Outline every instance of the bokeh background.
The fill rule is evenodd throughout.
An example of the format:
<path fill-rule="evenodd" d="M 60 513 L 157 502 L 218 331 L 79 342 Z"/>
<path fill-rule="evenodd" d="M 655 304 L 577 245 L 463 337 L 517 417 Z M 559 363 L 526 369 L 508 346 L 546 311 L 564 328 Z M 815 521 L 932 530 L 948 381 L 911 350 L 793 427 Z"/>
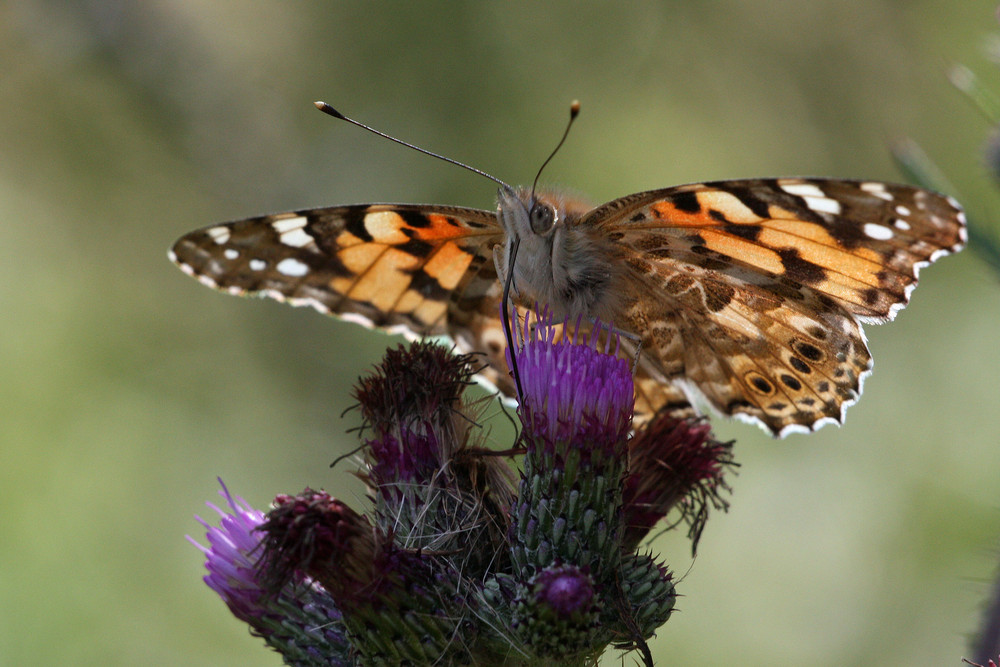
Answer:
<path fill-rule="evenodd" d="M 378 127 L 516 182 L 528 182 L 561 133 L 572 98 L 584 109 L 566 146 L 544 175 L 602 201 L 634 191 L 699 180 L 772 175 L 815 175 L 899 180 L 886 144 L 910 135 L 947 171 L 973 216 L 996 226 L 1000 205 L 982 168 L 981 148 L 989 123 L 945 81 L 949 66 L 963 62 L 1000 92 L 999 71 L 985 55 L 1000 33 L 991 0 L 780 0 L 650 3 L 392 3 L 7 0 L 0 11 L 0 665 L 280 665 L 202 583 L 202 557 L 183 537 L 203 533 L 192 517 L 217 497 L 217 475 L 259 508 L 277 493 L 321 486 L 364 507 L 361 484 L 328 462 L 355 446 L 349 387 L 396 340 L 301 309 L 215 294 L 175 270 L 164 254 L 177 235 L 213 222 L 290 208 L 373 201 L 433 202 L 492 207 L 493 184 L 322 116 L 310 104 L 320 98 Z M 867 327 L 877 367 L 844 427 L 775 442 L 751 426 L 719 422 L 719 437 L 737 439 L 733 508 L 710 520 L 695 562 L 682 535 L 670 533 L 654 544 L 681 577 L 679 610 L 651 644 L 659 665 L 959 665 L 1000 559 L 1000 418 L 998 412 L 1000 279 L 971 251 L 926 270 L 912 305 L 887 327 Z M 494 413 L 497 442 L 507 437 L 502 416 Z"/>

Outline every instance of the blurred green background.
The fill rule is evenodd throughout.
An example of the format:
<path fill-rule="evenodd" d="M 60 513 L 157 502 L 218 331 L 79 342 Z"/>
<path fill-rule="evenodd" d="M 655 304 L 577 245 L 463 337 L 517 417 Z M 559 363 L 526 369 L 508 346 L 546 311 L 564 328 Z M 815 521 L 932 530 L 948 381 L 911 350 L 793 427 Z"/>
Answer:
<path fill-rule="evenodd" d="M 948 67 L 962 61 L 992 84 L 999 72 L 984 54 L 1000 33 L 991 0 L 730 1 L 646 4 L 506 3 L 144 2 L 8 0 L 0 6 L 0 355 L 3 364 L 0 469 L 0 665 L 280 665 L 202 583 L 202 557 L 183 537 L 203 533 L 192 517 L 217 495 L 216 475 L 260 508 L 276 493 L 321 486 L 363 508 L 363 487 L 329 461 L 355 446 L 349 387 L 393 340 L 304 310 L 215 294 L 175 270 L 164 254 L 177 235 L 214 222 L 284 209 L 370 201 L 415 201 L 493 207 L 493 184 L 324 117 L 310 105 L 318 98 L 388 132 L 517 182 L 528 182 L 561 133 L 571 99 L 582 100 L 582 117 L 545 177 L 603 201 L 630 192 L 698 180 L 803 174 L 899 180 L 885 146 L 903 135 L 913 136 L 948 173 L 972 214 L 995 224 L 1000 206 L 980 165 L 987 122 L 945 80 Z M 732 511 L 710 520 L 695 563 L 681 534 L 672 533 L 655 543 L 681 577 L 679 610 L 651 644 L 659 665 L 959 665 L 998 563 L 1000 438 L 997 398 L 1000 280 L 970 251 L 928 270 L 911 306 L 887 327 L 867 327 L 877 368 L 844 427 L 775 442 L 750 425 L 718 423 L 718 434 L 738 441 Z"/>

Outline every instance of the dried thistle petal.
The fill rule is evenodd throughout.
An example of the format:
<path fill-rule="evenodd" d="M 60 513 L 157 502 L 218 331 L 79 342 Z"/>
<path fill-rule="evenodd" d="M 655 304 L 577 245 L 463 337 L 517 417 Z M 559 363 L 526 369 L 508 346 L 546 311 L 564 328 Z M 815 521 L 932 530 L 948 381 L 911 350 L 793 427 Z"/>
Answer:
<path fill-rule="evenodd" d="M 258 529 L 265 535 L 261 563 L 261 579 L 268 583 L 272 591 L 279 590 L 302 573 L 322 584 L 343 609 L 368 587 L 376 576 L 372 568 L 377 547 L 373 530 L 367 519 L 323 491 L 307 489 L 295 496 L 279 495 L 265 521 Z"/>
<path fill-rule="evenodd" d="M 667 414 L 660 414 L 633 436 L 629 446 L 631 459 L 630 472 L 625 484 L 624 505 L 627 526 L 624 542 L 626 549 L 634 549 L 654 525 L 674 510 L 680 511 L 680 520 L 688 524 L 693 552 L 696 547 L 711 508 L 725 511 L 729 505 L 720 493 L 729 490 L 724 478 L 725 472 L 735 466 L 732 457 L 732 443 L 722 443 L 713 439 L 710 425 L 701 419 L 680 419 Z"/>

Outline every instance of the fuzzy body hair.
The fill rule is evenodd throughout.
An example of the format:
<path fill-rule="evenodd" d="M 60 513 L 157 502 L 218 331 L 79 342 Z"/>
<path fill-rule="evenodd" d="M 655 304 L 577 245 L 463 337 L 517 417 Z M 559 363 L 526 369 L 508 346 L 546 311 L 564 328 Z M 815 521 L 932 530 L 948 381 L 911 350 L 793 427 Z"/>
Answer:
<path fill-rule="evenodd" d="M 536 304 L 548 305 L 556 318 L 614 321 L 621 313 L 621 292 L 616 290 L 621 274 L 621 264 L 613 245 L 599 229 L 577 224 L 591 208 L 584 203 L 558 193 L 546 192 L 533 193 L 524 187 L 516 190 L 499 190 L 497 219 L 505 231 L 505 244 L 494 249 L 494 260 L 501 283 L 505 283 L 511 270 L 510 257 L 516 241 L 518 246 L 513 268 L 512 294 L 518 303 L 530 307 Z M 550 229 L 537 231 L 531 226 L 531 211 L 534 206 L 548 206 L 554 211 L 554 219 Z"/>

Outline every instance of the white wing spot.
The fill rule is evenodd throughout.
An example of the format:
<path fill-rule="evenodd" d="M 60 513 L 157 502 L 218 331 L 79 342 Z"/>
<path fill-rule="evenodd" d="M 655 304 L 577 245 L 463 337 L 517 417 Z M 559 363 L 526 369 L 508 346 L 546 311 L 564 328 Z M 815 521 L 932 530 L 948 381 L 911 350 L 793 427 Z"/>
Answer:
<path fill-rule="evenodd" d="M 898 215 L 906 217 L 911 215 L 911 210 L 907 207 L 901 204 L 895 207 L 895 211 Z"/>
<path fill-rule="evenodd" d="M 833 199 L 825 197 L 818 197 L 806 196 L 804 199 L 808 207 L 812 210 L 818 212 L 826 212 L 835 215 L 839 215 L 842 211 L 840 203 Z"/>
<path fill-rule="evenodd" d="M 236 260 L 239 256 L 239 251 L 231 248 L 224 249 L 224 253 L 225 258 L 231 261 Z"/>
<path fill-rule="evenodd" d="M 805 197 L 826 198 L 826 195 L 817 185 L 808 183 L 779 183 L 780 187 L 786 192 L 791 195 Z"/>
<path fill-rule="evenodd" d="M 275 268 L 279 273 L 292 277 L 301 277 L 306 275 L 309 271 L 308 265 L 294 258 L 286 258 L 278 263 Z"/>
<path fill-rule="evenodd" d="M 313 238 L 301 228 L 297 228 L 280 233 L 280 239 L 283 244 L 293 247 L 299 248 L 304 247 L 313 242 Z"/>
<path fill-rule="evenodd" d="M 894 235 L 893 231 L 888 227 L 873 223 L 866 223 L 863 228 L 864 233 L 869 237 L 876 240 L 885 241 L 890 240 Z"/>
<path fill-rule="evenodd" d="M 300 216 L 275 220 L 271 224 L 272 228 L 279 234 L 284 234 L 291 231 L 303 228 L 307 222 L 307 218 Z"/>
<path fill-rule="evenodd" d="M 884 183 L 876 182 L 866 182 L 859 185 L 860 189 L 880 199 L 887 201 L 891 201 L 895 198 L 887 191 Z"/>
<path fill-rule="evenodd" d="M 907 222 L 901 219 L 895 219 L 893 222 L 893 226 L 901 230 L 906 231 L 910 231 L 911 227 Z"/>
<path fill-rule="evenodd" d="M 263 260 L 254 258 L 249 261 L 249 266 L 250 270 L 255 271 L 264 271 L 267 267 L 267 263 Z"/>
<path fill-rule="evenodd" d="M 222 226 L 215 226 L 217 227 L 212 227 L 206 230 L 206 233 L 211 236 L 215 243 L 221 245 L 229 241 L 231 234 L 229 228 Z"/>
<path fill-rule="evenodd" d="M 954 250 L 950 248 L 943 248 L 937 250 L 933 252 L 926 262 L 920 263 L 919 267 L 927 266 L 927 265 L 936 261 L 942 257 L 949 255 Z M 909 287 L 915 286 L 914 284 Z"/>

